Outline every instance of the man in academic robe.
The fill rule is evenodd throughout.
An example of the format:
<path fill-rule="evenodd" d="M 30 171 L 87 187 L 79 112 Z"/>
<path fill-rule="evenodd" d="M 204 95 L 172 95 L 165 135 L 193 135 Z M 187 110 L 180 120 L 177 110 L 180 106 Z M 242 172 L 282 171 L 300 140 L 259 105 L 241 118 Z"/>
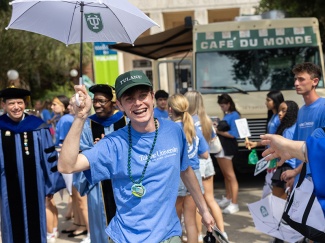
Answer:
<path fill-rule="evenodd" d="M 0 180 L 1 232 L 2 242 L 11 243 L 37 242 L 40 243 L 47 242 L 46 218 L 45 209 L 45 196 L 51 197 L 57 191 L 65 187 L 62 176 L 57 170 L 57 153 L 55 149 L 49 129 L 42 119 L 24 112 L 27 98 L 30 94 L 30 91 L 11 87 L 0 91 L 0 95 L 2 106 L 7 113 L 0 116 Z"/>
<path fill-rule="evenodd" d="M 116 109 L 116 100 L 114 88 L 108 85 L 102 84 L 91 86 L 89 90 L 94 94 L 93 103 L 95 114 L 91 115 L 85 124 L 81 135 L 80 146 L 81 151 L 89 149 L 104 136 L 126 125 L 126 118 L 122 112 Z M 93 186 L 90 185 L 83 172 L 74 174 L 74 184 L 82 196 L 83 195 L 87 194 L 88 208 L 88 216 L 91 242 L 108 242 L 108 236 L 105 232 L 105 229 L 115 214 L 116 208 L 111 182 L 110 180 L 105 180 Z M 83 242 L 87 243 L 86 238 Z"/>

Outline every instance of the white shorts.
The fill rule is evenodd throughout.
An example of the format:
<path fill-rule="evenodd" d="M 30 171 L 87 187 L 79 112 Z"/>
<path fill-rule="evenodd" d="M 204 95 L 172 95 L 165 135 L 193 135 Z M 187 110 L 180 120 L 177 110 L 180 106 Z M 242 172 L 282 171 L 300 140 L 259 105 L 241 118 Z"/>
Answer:
<path fill-rule="evenodd" d="M 199 159 L 200 161 L 200 172 L 203 180 L 204 179 L 205 179 L 214 175 L 215 175 L 215 171 L 213 163 L 211 158 L 209 154 L 209 156 L 208 159 Z"/>
<path fill-rule="evenodd" d="M 222 149 L 219 153 L 214 156 L 217 158 L 225 158 L 231 160 L 233 160 L 231 159 L 235 156 L 227 156 L 224 154 L 224 150 Z"/>

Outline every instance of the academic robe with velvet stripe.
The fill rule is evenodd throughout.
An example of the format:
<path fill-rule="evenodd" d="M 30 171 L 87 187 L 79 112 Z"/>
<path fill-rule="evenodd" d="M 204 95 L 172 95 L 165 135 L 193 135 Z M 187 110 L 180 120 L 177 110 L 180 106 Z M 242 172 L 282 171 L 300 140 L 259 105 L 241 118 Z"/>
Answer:
<path fill-rule="evenodd" d="M 88 216 L 91 242 L 108 243 L 108 236 L 105 231 L 105 229 L 115 214 L 116 208 L 111 181 L 107 180 L 101 182 L 93 185 L 88 182 L 83 172 L 74 173 L 74 185 L 81 195 L 87 195 L 88 209 Z M 84 151 L 93 147 L 95 138 L 101 138 L 101 134 L 107 135 L 120 128 L 125 126 L 127 122 L 124 114 L 120 111 L 116 111 L 115 114 L 110 117 L 103 119 L 96 116 L 96 114 L 90 116 L 84 126 L 80 141 L 80 150 Z"/>
<path fill-rule="evenodd" d="M 61 174 L 57 170 L 57 153 L 55 149 L 49 129 L 43 120 L 34 116 L 25 114 L 25 118 L 19 123 L 13 121 L 5 114 L 0 117 L 0 182 L 1 230 L 2 242 L 9 243 L 46 243 L 46 226 L 45 199 L 46 195 L 52 194 L 65 187 L 64 181 Z M 24 140 L 27 134 L 27 144 Z M 28 147 L 28 154 L 25 153 Z"/>

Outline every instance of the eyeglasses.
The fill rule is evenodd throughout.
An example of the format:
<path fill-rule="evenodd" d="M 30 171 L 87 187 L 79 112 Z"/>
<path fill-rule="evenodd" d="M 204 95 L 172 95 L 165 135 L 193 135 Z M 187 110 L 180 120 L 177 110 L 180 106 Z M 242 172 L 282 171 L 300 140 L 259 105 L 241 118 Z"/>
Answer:
<path fill-rule="evenodd" d="M 94 104 L 98 103 L 102 106 L 106 105 L 109 101 L 110 102 L 107 98 L 106 100 L 100 99 L 93 99 L 92 102 L 93 100 L 93 104 Z"/>

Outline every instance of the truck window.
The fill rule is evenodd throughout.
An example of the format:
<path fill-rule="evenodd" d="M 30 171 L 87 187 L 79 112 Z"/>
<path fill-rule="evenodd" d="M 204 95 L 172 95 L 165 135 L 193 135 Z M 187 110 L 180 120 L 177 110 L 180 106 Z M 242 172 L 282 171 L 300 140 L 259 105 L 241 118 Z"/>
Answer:
<path fill-rule="evenodd" d="M 197 90 L 203 94 L 243 92 L 265 91 L 272 90 L 293 90 L 294 86 L 293 77 L 291 71 L 291 67 L 298 63 L 307 62 L 319 63 L 320 58 L 318 48 L 316 47 L 298 47 L 294 48 L 284 48 L 272 49 L 252 50 L 234 51 L 204 52 L 196 53 L 196 79 Z M 323 81 L 318 85 L 323 87 Z"/>

